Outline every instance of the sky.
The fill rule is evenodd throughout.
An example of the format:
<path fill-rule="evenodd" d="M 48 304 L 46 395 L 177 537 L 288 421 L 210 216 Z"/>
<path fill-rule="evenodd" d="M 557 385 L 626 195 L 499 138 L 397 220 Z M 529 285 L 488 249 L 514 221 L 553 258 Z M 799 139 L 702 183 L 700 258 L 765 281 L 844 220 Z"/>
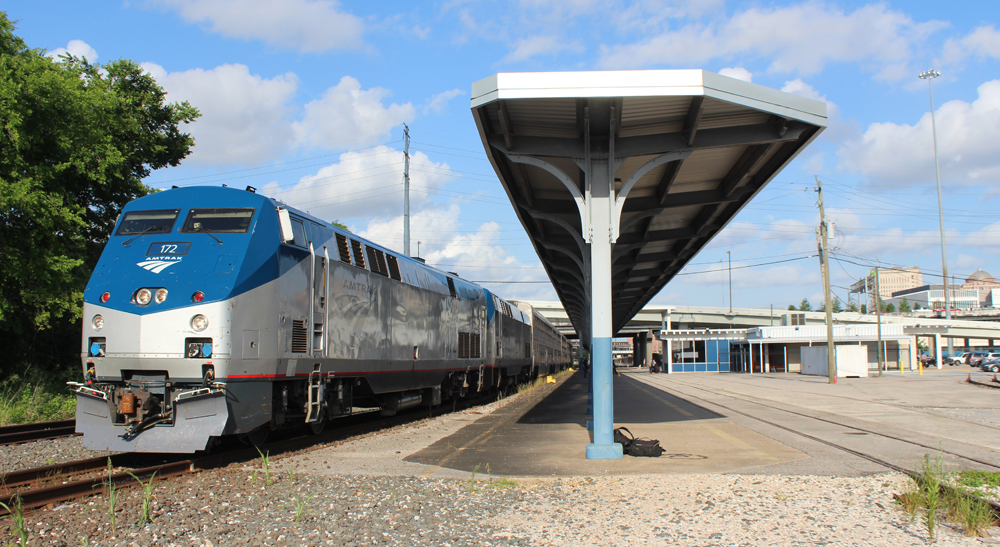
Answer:
<path fill-rule="evenodd" d="M 341 222 L 360 235 L 395 250 L 402 250 L 404 123 L 410 133 L 411 254 L 419 253 L 431 264 L 478 282 L 509 299 L 556 300 L 538 259 L 486 157 L 470 111 L 471 82 L 502 72 L 699 68 L 827 102 L 830 126 L 753 200 L 652 300 L 651 304 L 786 308 L 806 298 L 817 308 L 823 296 L 815 230 L 819 222 L 816 181 L 822 182 L 827 217 L 833 225 L 831 275 L 834 294 L 846 303 L 850 285 L 875 266 L 920 266 L 926 283 L 941 283 L 943 261 L 936 186 L 930 88 L 917 74 L 933 67 L 942 73 L 932 84 L 949 275 L 960 281 L 979 268 L 1000 276 L 1000 2 L 736 2 L 720 0 L 564 0 L 400 2 L 339 2 L 332 0 L 139 0 L 95 2 L 11 0 L 3 8 L 29 47 L 45 49 L 51 57 L 67 52 L 101 64 L 125 57 L 141 64 L 168 93 L 168 102 L 189 101 L 203 116 L 184 128 L 197 140 L 192 154 L 178 167 L 158 170 L 145 182 L 154 187 L 209 185 L 249 186 L 325 220 Z"/>

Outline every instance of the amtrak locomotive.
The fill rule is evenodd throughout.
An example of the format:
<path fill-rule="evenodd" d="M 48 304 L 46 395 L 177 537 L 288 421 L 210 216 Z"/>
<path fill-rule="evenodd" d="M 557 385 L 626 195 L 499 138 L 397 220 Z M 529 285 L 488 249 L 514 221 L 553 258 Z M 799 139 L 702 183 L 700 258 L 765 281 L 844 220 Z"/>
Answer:
<path fill-rule="evenodd" d="M 378 407 L 385 413 L 501 389 L 569 365 L 570 343 L 526 303 L 511 304 L 479 286 L 396 253 L 252 191 L 212 187 L 169 189 L 131 202 L 124 209 L 85 291 L 82 358 L 85 383 L 77 384 L 77 426 L 85 447 L 98 450 L 189 453 L 204 449 L 221 436 L 238 435 L 258 445 L 271 430 L 290 424 L 306 424 L 318 433 L 327 421 L 361 407 Z"/>

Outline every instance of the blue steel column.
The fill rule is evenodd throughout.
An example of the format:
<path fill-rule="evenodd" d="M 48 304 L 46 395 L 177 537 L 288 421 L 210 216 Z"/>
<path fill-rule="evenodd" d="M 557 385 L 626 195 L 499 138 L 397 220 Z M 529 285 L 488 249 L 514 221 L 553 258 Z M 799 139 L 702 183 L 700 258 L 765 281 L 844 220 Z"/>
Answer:
<path fill-rule="evenodd" d="M 612 174 L 613 154 L 608 162 L 593 162 L 588 173 L 590 194 L 587 205 L 589 209 L 590 225 L 591 308 L 593 403 L 593 443 L 587 444 L 586 459 L 615 459 L 623 457 L 623 447 L 613 440 L 614 421 L 613 410 L 612 331 L 611 259 L 612 255 L 611 228 L 611 210 L 613 202 Z"/>

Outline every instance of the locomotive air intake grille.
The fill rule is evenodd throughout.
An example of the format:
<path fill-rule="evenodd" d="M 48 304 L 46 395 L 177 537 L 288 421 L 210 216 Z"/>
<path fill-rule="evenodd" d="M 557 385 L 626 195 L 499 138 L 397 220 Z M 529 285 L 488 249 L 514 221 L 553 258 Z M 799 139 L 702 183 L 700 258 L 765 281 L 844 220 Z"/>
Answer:
<path fill-rule="evenodd" d="M 309 344 L 308 343 L 308 331 L 304 320 L 292 320 L 292 353 L 298 353 L 303 354 L 308 353 Z"/>

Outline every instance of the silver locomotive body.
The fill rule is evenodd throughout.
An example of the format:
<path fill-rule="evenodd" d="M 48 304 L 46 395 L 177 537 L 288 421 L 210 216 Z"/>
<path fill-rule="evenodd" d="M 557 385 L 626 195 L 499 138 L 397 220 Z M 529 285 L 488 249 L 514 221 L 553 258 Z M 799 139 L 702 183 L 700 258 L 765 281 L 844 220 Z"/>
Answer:
<path fill-rule="evenodd" d="M 225 435 L 244 435 L 257 442 L 270 430 L 290 424 L 307 424 L 316 432 L 331 418 L 350 414 L 357 407 L 379 407 L 384 414 L 506 387 L 534 376 L 531 316 L 476 285 L 379 246 L 261 196 L 230 189 L 188 188 L 161 192 L 129 204 L 124 213 L 173 211 L 179 219 L 203 211 L 253 210 L 253 222 L 244 234 L 170 228 L 162 234 L 131 236 L 150 239 L 149 250 L 184 238 L 191 251 L 183 257 L 145 256 L 120 235 L 109 242 L 85 294 L 82 354 L 86 383 L 78 388 L 77 426 L 88 449 L 188 453 L 207 448 L 212 440 Z M 136 301 L 143 288 L 152 291 L 154 302 L 145 304 Z M 209 203 L 213 209 L 187 209 L 192 202 Z M 156 303 L 161 289 L 165 295 L 163 304 Z M 119 296 L 103 300 L 108 292 Z"/>

